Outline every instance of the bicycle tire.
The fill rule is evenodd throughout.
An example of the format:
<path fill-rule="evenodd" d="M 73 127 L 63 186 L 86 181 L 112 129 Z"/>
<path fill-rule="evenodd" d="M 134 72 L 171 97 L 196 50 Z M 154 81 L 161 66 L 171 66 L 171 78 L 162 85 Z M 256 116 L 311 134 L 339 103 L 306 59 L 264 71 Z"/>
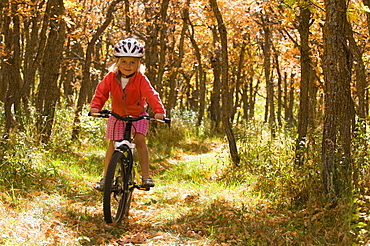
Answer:
<path fill-rule="evenodd" d="M 104 218 L 107 223 L 120 223 L 124 217 L 128 215 L 132 197 L 132 193 L 133 189 L 132 184 L 132 167 L 133 159 L 131 151 L 128 147 L 125 151 L 121 152 L 116 150 L 113 155 L 109 164 L 106 176 L 105 183 L 103 202 Z"/>

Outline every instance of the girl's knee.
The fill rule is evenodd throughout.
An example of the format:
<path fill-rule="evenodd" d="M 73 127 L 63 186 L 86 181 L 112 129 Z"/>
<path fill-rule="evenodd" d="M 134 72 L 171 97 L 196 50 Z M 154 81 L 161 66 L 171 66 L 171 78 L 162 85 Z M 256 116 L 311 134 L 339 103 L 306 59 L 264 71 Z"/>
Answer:
<path fill-rule="evenodd" d="M 114 141 L 113 140 L 109 140 L 108 146 L 108 150 L 114 149 Z"/>
<path fill-rule="evenodd" d="M 146 143 L 146 140 L 144 135 L 139 133 L 137 133 L 135 137 L 134 141 L 136 145 L 140 146 L 144 145 L 145 147 Z"/>

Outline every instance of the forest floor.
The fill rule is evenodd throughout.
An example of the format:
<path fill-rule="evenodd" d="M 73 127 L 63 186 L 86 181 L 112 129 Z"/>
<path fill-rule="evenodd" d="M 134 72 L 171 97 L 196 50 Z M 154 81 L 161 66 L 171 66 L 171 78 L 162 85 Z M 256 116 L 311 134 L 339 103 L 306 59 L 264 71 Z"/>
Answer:
<path fill-rule="evenodd" d="M 246 172 L 235 169 L 231 171 L 227 150 L 220 140 L 208 140 L 200 144 L 190 140 L 171 154 L 172 158 L 165 160 L 158 158 L 160 151 L 154 153 L 153 169 L 156 186 L 148 192 L 135 190 L 129 217 L 119 225 L 106 224 L 103 217 L 102 202 L 102 194 L 93 189 L 93 185 L 100 178 L 97 174 L 102 170 L 96 163 L 102 163 L 105 151 L 80 148 L 72 149 L 71 160 L 60 160 L 44 156 L 43 161 L 50 160 L 49 171 L 55 173 L 46 179 L 38 179 L 38 175 L 23 183 L 27 184 L 26 189 L 16 189 L 0 192 L 0 245 L 128 245 L 315 245 L 370 245 L 368 234 L 364 222 L 357 222 L 356 227 L 363 228 L 357 236 L 357 244 L 348 235 L 346 221 L 342 219 L 346 206 L 329 208 L 310 203 L 303 207 L 293 206 L 283 199 L 268 200 L 257 187 L 258 183 L 256 178 Z M 361 212 L 362 216 L 367 216 L 367 212 Z M 34 154 L 36 159 L 42 154 Z"/>
<path fill-rule="evenodd" d="M 226 183 L 223 178 L 228 166 L 227 151 L 218 143 L 210 143 L 209 151 L 200 153 L 196 149 L 191 153 L 177 153 L 174 159 L 167 160 L 165 170 L 157 170 L 155 176 L 156 186 L 148 192 L 135 190 L 132 206 L 129 217 L 120 225 L 109 225 L 104 222 L 102 207 L 102 194 L 91 188 L 98 177 L 91 177 L 87 175 L 76 180 L 72 174 L 73 170 L 66 169 L 61 179 L 48 181 L 60 183 L 52 190 L 37 190 L 30 192 L 25 196 L 19 196 L 17 189 L 7 193 L 0 193 L 0 245 L 7 245 L 242 245 L 243 237 L 247 235 L 234 235 L 232 231 L 240 229 L 240 222 L 236 215 L 235 208 L 239 211 L 247 207 L 251 209 L 253 205 L 264 206 L 264 201 L 253 195 L 250 191 L 253 182 L 235 185 Z"/>

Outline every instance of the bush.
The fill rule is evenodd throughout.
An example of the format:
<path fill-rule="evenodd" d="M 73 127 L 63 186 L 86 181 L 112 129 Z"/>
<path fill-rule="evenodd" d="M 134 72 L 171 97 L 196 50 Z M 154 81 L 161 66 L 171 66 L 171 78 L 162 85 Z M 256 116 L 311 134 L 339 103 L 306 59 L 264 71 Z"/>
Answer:
<path fill-rule="evenodd" d="M 45 181 L 51 179 L 57 175 L 58 171 L 51 161 L 47 159 L 48 152 L 44 147 L 36 142 L 24 132 L 20 132 L 10 135 L 7 139 L 3 139 L 0 145 L 0 151 L 3 153 L 1 157 L 0 166 L 1 169 L 0 180 L 4 190 L 17 189 L 25 191 L 25 192 L 35 186 L 43 186 Z"/>
<path fill-rule="evenodd" d="M 2 170 L 0 174 L 0 189 L 5 190 L 16 189 L 26 191 L 32 189 L 45 189 L 45 185 L 53 182 L 50 181 L 60 182 L 64 182 L 63 177 L 65 170 L 72 170 L 76 167 L 83 172 L 87 171 L 94 173 L 101 172 L 103 164 L 101 154 L 93 150 L 103 145 L 104 135 L 101 133 L 104 131 L 103 122 L 86 116 L 81 116 L 82 121 L 81 128 L 81 137 L 78 142 L 73 142 L 71 139 L 74 115 L 74 109 L 62 106 L 56 112 L 52 134 L 48 144 L 41 143 L 34 122 L 34 113 L 32 107 L 29 112 L 30 116 L 26 115 L 17 116 L 20 121 L 26 123 L 19 127 L 12 129 L 9 133 L 1 132 L 2 138 L 0 141 L 0 166 Z M 81 155 L 79 151 L 81 147 L 86 148 L 91 148 L 91 154 L 87 155 Z M 4 119 L 0 117 L 0 124 L 4 126 Z"/>

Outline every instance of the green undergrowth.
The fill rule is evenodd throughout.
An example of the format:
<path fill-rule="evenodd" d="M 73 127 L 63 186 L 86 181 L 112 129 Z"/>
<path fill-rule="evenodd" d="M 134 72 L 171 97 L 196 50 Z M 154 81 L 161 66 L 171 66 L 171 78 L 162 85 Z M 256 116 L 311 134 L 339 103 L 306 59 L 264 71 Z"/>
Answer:
<path fill-rule="evenodd" d="M 287 219 L 287 223 L 283 229 L 283 233 L 287 235 L 289 244 L 316 245 L 365 245 L 370 243 L 370 224 L 369 213 L 370 203 L 368 175 L 370 168 L 370 164 L 364 156 L 368 156 L 367 150 L 354 147 L 353 162 L 353 169 L 357 177 L 357 183 L 354 183 L 354 190 L 345 194 L 336 200 L 335 205 L 328 199 L 323 189 L 322 180 L 321 147 L 320 143 L 322 132 L 318 129 L 309 133 L 306 141 L 299 143 L 303 146 L 300 155 L 301 162 L 297 162 L 295 135 L 290 128 L 283 128 L 277 132 L 275 137 L 271 138 L 269 126 L 250 121 L 248 125 L 238 125 L 236 133 L 239 145 L 239 152 L 242 160 L 240 166 L 232 170 L 231 177 L 242 182 L 251 175 L 257 178 L 253 192 L 260 194 L 271 203 L 270 210 L 273 206 L 271 217 L 276 213 L 281 213 L 283 219 Z M 363 146 L 363 142 L 369 142 L 369 134 L 359 132 L 354 140 L 354 145 L 361 141 Z M 266 235 L 271 233 L 264 229 L 262 234 Z M 273 235 L 267 236 L 274 239 Z M 345 190 L 351 190 L 348 186 Z"/>
<path fill-rule="evenodd" d="M 296 165 L 295 160 L 295 136 L 288 130 L 276 132 L 276 138 L 271 138 L 269 128 L 260 122 L 250 122 L 246 125 L 238 125 L 234 129 L 241 161 L 238 167 L 230 162 L 226 138 L 212 133 L 207 122 L 200 126 L 195 125 L 196 115 L 192 112 L 174 112 L 170 128 L 165 124 L 152 124 L 147 139 L 156 187 L 148 193 L 140 192 L 136 193 L 129 225 L 115 227 L 105 226 L 101 209 L 101 195 L 92 189 L 93 184 L 101 177 L 107 141 L 103 138 L 106 120 L 81 115 L 81 131 L 77 140 L 71 141 L 73 114 L 72 109 L 64 108 L 57 111 L 55 126 L 49 144 L 41 144 L 32 124 L 28 124 L 0 139 L 0 199 L 1 235 L 0 244 L 55 245 L 111 245 L 118 242 L 133 242 L 139 238 L 140 244 L 157 245 L 365 245 L 369 242 L 369 214 L 370 200 L 368 179 L 360 177 L 358 189 L 350 200 L 339 201 L 336 207 L 327 206 L 321 183 L 320 148 L 317 140 L 320 133 L 314 133 L 304 152 L 304 165 Z M 355 158 L 363 162 L 363 174 L 369 172 L 366 155 L 358 149 Z M 35 234 L 23 233 L 34 228 Z M 14 226 L 22 222 L 25 227 Z M 7 225 L 9 219 L 14 222 Z"/>

